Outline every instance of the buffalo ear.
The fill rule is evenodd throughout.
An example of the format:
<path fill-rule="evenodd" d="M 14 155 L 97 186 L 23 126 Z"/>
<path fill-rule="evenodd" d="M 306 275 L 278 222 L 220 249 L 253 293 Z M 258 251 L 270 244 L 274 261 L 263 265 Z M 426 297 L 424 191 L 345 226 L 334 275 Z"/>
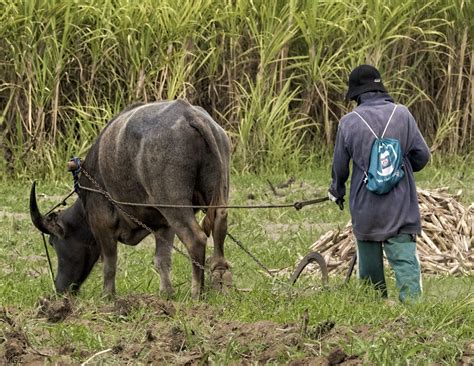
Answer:
<path fill-rule="evenodd" d="M 51 232 L 56 236 L 63 238 L 65 235 L 65 227 L 60 218 L 59 214 L 55 212 L 53 212 L 46 216 L 45 219 L 48 224 L 47 225 L 51 228 Z"/>

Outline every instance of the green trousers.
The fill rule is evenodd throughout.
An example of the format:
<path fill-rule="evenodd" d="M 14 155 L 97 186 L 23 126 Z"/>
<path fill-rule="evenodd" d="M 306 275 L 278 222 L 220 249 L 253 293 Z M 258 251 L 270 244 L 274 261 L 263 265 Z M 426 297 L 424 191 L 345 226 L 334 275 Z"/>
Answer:
<path fill-rule="evenodd" d="M 381 242 L 367 241 L 357 240 L 358 275 L 360 280 L 365 280 L 373 284 L 381 293 L 383 297 L 387 297 L 387 291 L 384 273 L 383 262 L 383 252 L 384 252 L 395 274 L 396 280 L 396 285 L 399 291 L 399 297 L 400 301 L 404 302 L 409 299 L 416 299 L 421 295 L 422 289 L 420 265 L 416 251 L 416 244 L 411 235 L 407 234 L 401 234 Z"/>

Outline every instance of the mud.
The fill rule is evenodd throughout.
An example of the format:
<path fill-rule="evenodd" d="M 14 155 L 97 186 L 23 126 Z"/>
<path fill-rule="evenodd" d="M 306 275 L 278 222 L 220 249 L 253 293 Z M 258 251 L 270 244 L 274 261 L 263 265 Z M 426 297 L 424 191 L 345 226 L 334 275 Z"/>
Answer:
<path fill-rule="evenodd" d="M 303 335 L 300 324 L 278 324 L 271 321 L 260 321 L 253 323 L 244 323 L 236 321 L 219 319 L 225 312 L 221 309 L 216 309 L 207 304 L 202 303 L 185 309 L 168 301 L 164 301 L 148 295 L 133 295 L 116 300 L 112 310 L 115 315 L 127 316 L 140 307 L 145 308 L 149 313 L 168 318 L 158 322 L 143 330 L 142 342 L 128 343 L 124 341 L 117 344 L 112 348 L 112 352 L 119 356 L 122 362 L 133 362 L 138 359 L 143 360 L 147 363 L 160 364 L 206 364 L 213 352 L 223 352 L 231 346 L 240 351 L 240 359 L 239 364 L 262 364 L 276 362 L 285 357 L 289 349 L 297 349 L 304 353 L 313 356 L 296 361 L 295 365 L 321 364 L 330 365 L 328 359 L 324 357 L 315 357 L 314 352 L 304 344 L 314 338 L 319 340 L 330 334 L 335 326 L 334 322 L 326 321 L 308 327 L 307 334 Z M 350 356 L 345 355 L 345 360 Z M 110 312 L 111 308 L 105 311 Z"/>
<path fill-rule="evenodd" d="M 329 365 L 333 364 L 358 365 L 364 363 L 355 355 L 349 355 L 337 347 L 357 335 L 364 338 L 370 336 L 370 327 L 341 327 L 330 320 L 306 325 L 303 330 L 301 322 L 295 323 L 279 324 L 268 320 L 251 323 L 222 319 L 225 315 L 225 308 L 215 308 L 202 302 L 191 306 L 163 300 L 151 295 L 131 295 L 118 298 L 113 302 L 101 306 L 94 310 L 97 318 L 109 321 L 117 321 L 117 327 L 125 326 L 118 334 L 120 338 L 109 337 L 103 333 L 103 347 L 110 350 L 93 361 L 118 364 L 149 364 L 164 365 L 173 364 L 186 365 L 209 364 L 215 363 L 216 358 L 221 360 L 228 351 L 238 360 L 235 364 L 251 365 L 256 364 L 281 363 L 288 358 L 288 354 L 297 352 L 302 358 L 291 361 L 290 365 Z M 77 344 L 63 344 L 56 347 L 45 344 L 38 348 L 40 352 L 29 346 L 25 334 L 16 330 L 16 326 L 8 313 L 4 311 L 0 315 L 3 322 L 10 330 L 4 337 L 4 343 L 0 345 L 0 363 L 46 363 L 60 364 L 82 363 L 98 351 L 84 350 Z M 39 321 L 84 324 L 95 332 L 102 333 L 105 329 L 100 322 L 82 317 L 83 308 L 76 306 L 69 298 L 56 299 L 40 299 L 37 315 Z M 140 314 L 140 321 L 135 318 L 136 313 Z M 142 320 L 144 325 L 142 330 L 139 325 Z M 36 336 L 35 343 L 40 340 Z"/>
<path fill-rule="evenodd" d="M 466 366 L 469 365 L 474 365 L 474 340 L 469 342 L 465 345 L 463 353 L 460 360 L 459 359 L 458 365 Z"/>
<path fill-rule="evenodd" d="M 46 317 L 49 322 L 56 323 L 64 320 L 71 314 L 73 310 L 71 302 L 67 296 L 58 300 L 52 300 L 45 298 L 39 299 L 39 307 L 37 315 L 39 317 Z"/>
<path fill-rule="evenodd" d="M 131 314 L 134 310 L 144 307 L 152 311 L 154 315 L 159 316 L 172 317 L 176 314 L 176 309 L 172 302 L 162 300 L 151 295 L 129 295 L 131 296 L 117 298 L 114 303 L 113 310 L 116 315 L 123 316 L 127 316 Z"/>
<path fill-rule="evenodd" d="M 340 364 L 347 358 L 347 354 L 341 349 L 339 348 L 335 348 L 337 349 L 333 349 L 328 356 L 327 359 L 330 365 L 336 365 Z"/>
<path fill-rule="evenodd" d="M 22 360 L 22 355 L 26 352 L 27 342 L 26 337 L 23 332 L 17 330 L 15 331 L 7 332 L 5 335 L 4 356 L 4 360 L 8 363 L 20 363 Z"/>

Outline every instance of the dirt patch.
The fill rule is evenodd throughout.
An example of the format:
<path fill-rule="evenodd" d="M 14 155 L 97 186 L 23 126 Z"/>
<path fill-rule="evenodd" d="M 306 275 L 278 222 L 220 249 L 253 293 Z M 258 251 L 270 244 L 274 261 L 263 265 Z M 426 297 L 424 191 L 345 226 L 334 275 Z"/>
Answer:
<path fill-rule="evenodd" d="M 169 328 L 166 332 L 158 334 L 156 328 L 153 333 L 154 339 L 148 349 L 139 348 L 138 352 L 145 355 L 147 362 L 155 364 L 166 363 L 191 365 L 206 363 L 209 355 L 215 352 L 224 353 L 226 349 L 233 349 L 240 353 L 240 364 L 252 363 L 265 363 L 277 360 L 283 356 L 288 347 L 294 347 L 301 343 L 301 337 L 296 327 L 289 325 L 281 325 L 268 321 L 262 321 L 254 323 L 243 323 L 232 321 L 215 321 L 211 327 L 207 320 L 193 325 L 187 324 L 186 328 L 176 325 Z M 137 350 L 127 346 L 127 358 L 137 356 Z"/>
<path fill-rule="evenodd" d="M 130 295 L 130 296 L 118 298 L 114 301 L 113 312 L 117 315 L 126 317 L 131 314 L 134 310 L 145 307 L 148 311 L 152 311 L 154 315 L 159 316 L 173 317 L 176 313 L 176 309 L 172 302 L 168 301 L 162 300 L 151 295 Z"/>
<path fill-rule="evenodd" d="M 288 366 L 322 366 L 343 365 L 347 366 L 352 365 L 362 365 L 365 363 L 356 356 L 352 355 L 348 355 L 340 348 L 336 348 L 331 351 L 327 357 L 307 357 L 295 360 L 288 363 Z"/>
<path fill-rule="evenodd" d="M 168 334 L 167 338 L 169 339 L 169 350 L 172 352 L 181 352 L 181 351 L 186 349 L 187 348 L 186 339 L 186 335 L 184 331 L 180 327 L 174 326 L 176 327 L 172 327 Z"/>
<path fill-rule="evenodd" d="M 203 303 L 188 307 L 159 299 L 150 295 L 132 295 L 115 300 L 112 311 L 117 315 L 128 316 L 136 309 L 145 307 L 147 316 L 151 314 L 161 316 L 161 321 L 159 318 L 143 331 L 141 341 L 130 342 L 124 339 L 115 345 L 112 352 L 124 362 L 132 362 L 139 360 L 154 364 L 181 364 L 185 365 L 204 364 L 217 353 L 222 355 L 230 350 L 234 355 L 239 354 L 239 364 L 261 364 L 277 362 L 287 358 L 288 353 L 297 350 L 305 356 L 295 361 L 293 365 L 327 365 L 334 364 L 357 365 L 363 362 L 355 356 L 346 354 L 342 349 L 334 350 L 326 358 L 320 354 L 320 348 L 313 348 L 314 341 L 321 342 L 329 341 L 328 346 L 335 344 L 342 339 L 350 340 L 355 334 L 364 336 L 370 329 L 337 327 L 334 321 L 329 320 L 310 325 L 303 331 L 300 323 L 279 324 L 268 320 L 251 323 L 220 319 L 224 311 Z"/>
<path fill-rule="evenodd" d="M 225 308 L 215 308 L 205 303 L 199 303 L 192 306 L 166 301 L 151 295 L 136 294 L 118 298 L 114 301 L 97 308 L 93 319 L 82 319 L 79 312 L 69 298 L 39 300 L 38 316 L 50 322 L 58 322 L 66 320 L 72 324 L 80 323 L 100 334 L 104 331 L 103 324 L 98 320 L 117 321 L 116 326 L 123 327 L 119 339 L 107 336 L 104 332 L 103 343 L 103 349 L 108 351 L 96 359 L 108 363 L 138 363 L 191 365 L 212 363 L 223 359 L 228 355 L 239 364 L 255 364 L 280 363 L 288 359 L 288 355 L 297 353 L 302 357 L 292 361 L 291 365 L 329 365 L 333 364 L 354 365 L 362 364 L 361 360 L 356 356 L 346 354 L 340 346 L 345 343 L 349 344 L 354 337 L 370 338 L 370 327 L 346 327 L 337 325 L 334 321 L 328 320 L 303 326 L 301 322 L 281 324 L 266 320 L 249 323 L 221 319 L 225 314 Z M 60 344 L 55 348 L 44 344 L 40 351 L 31 348 L 24 333 L 11 331 L 4 337 L 5 341 L 1 346 L 5 362 L 76 363 L 84 362 L 98 350 L 88 350 L 76 344 Z M 0 315 L 0 320 L 9 325 L 12 321 L 10 313 L 3 311 Z M 131 321 L 137 313 L 141 316 L 137 323 Z M 140 324 L 146 325 L 141 330 Z"/>
<path fill-rule="evenodd" d="M 325 366 L 329 365 L 327 358 L 323 357 L 304 357 L 306 358 L 302 358 L 290 361 L 287 366 Z"/>
<path fill-rule="evenodd" d="M 458 364 L 463 366 L 466 365 L 473 365 L 474 363 L 474 341 L 469 341 L 465 346 L 463 354 L 461 358 L 458 363 Z"/>
<path fill-rule="evenodd" d="M 337 349 L 333 349 L 329 354 L 327 358 L 330 365 L 335 365 L 340 364 L 347 358 L 347 354 L 340 348 L 335 348 Z"/>
<path fill-rule="evenodd" d="M 27 345 L 27 339 L 24 333 L 20 331 L 16 330 L 16 331 L 7 332 L 5 335 L 4 356 L 4 360 L 8 363 L 21 363 L 21 359 L 23 354 L 25 354 Z"/>
<path fill-rule="evenodd" d="M 251 360 L 257 360 L 263 363 L 277 360 L 285 351 L 289 347 L 296 347 L 302 343 L 302 339 L 300 327 L 294 324 L 286 324 L 282 325 L 269 321 L 260 321 L 253 323 L 243 323 L 232 321 L 224 321 L 216 324 L 212 329 L 212 333 L 213 339 L 208 340 L 215 343 L 217 347 L 225 349 L 230 342 L 235 343 L 242 351 L 242 357 Z"/>
<path fill-rule="evenodd" d="M 46 317 L 49 322 L 56 323 L 64 320 L 73 312 L 73 308 L 71 302 L 67 296 L 63 298 L 58 300 L 52 300 L 45 298 L 39 299 L 39 307 L 37 315 L 39 317 Z"/>

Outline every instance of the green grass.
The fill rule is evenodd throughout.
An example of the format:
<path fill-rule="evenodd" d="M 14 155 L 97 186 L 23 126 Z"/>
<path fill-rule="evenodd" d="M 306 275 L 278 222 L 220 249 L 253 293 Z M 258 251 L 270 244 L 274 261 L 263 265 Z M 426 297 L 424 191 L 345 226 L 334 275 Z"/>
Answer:
<path fill-rule="evenodd" d="M 306 357 L 325 357 L 336 348 L 342 348 L 346 354 L 356 356 L 366 364 L 455 364 L 473 337 L 474 280 L 472 276 L 459 277 L 445 276 L 424 278 L 424 297 L 418 304 L 406 305 L 381 301 L 373 291 L 354 280 L 346 287 L 340 287 L 342 279 L 331 277 L 329 290 L 312 289 L 309 285 L 319 285 L 319 279 L 303 277 L 293 288 L 287 284 L 287 278 L 271 279 L 230 240 L 226 240 L 226 255 L 232 264 L 235 287 L 246 291 L 232 290 L 226 297 L 207 288 L 204 300 L 196 301 L 190 298 L 190 266 L 186 258 L 173 253 L 173 282 L 176 292 L 173 298 L 176 314 L 169 317 L 160 313 L 154 301 L 158 301 L 159 278 L 152 268 L 153 244 L 149 239 L 134 248 L 120 244 L 117 280 L 118 295 L 122 299 L 134 300 L 133 295 L 140 294 L 131 310 L 124 313 L 118 312 L 113 303 L 101 298 L 101 263 L 97 265 L 73 304 L 73 313 L 62 322 L 52 323 L 38 315 L 39 299 L 52 295 L 51 286 L 41 236 L 30 222 L 27 209 L 29 182 L 5 180 L 0 183 L 0 204 L 2 208 L 0 230 L 0 295 L 2 310 L 0 321 L 0 333 L 6 342 L 0 341 L 0 355 L 3 355 L 12 330 L 22 330 L 29 342 L 22 360 L 74 363 L 83 362 L 97 352 L 114 348 L 93 360 L 109 363 L 140 363 L 165 357 L 166 363 L 179 363 L 193 357 L 216 364 L 239 362 L 245 359 L 264 362 L 270 351 L 269 363 L 279 364 Z M 269 268 L 293 268 L 299 256 L 307 253 L 310 245 L 328 229 L 344 225 L 349 219 L 347 211 L 341 212 L 334 204 L 325 203 L 296 211 L 290 209 L 245 211 L 233 210 L 230 214 L 230 232 L 239 239 Z M 327 163 L 320 168 L 314 167 L 304 174 L 297 175 L 292 188 L 282 189 L 283 197 L 274 197 L 265 179 L 269 179 L 275 184 L 285 181 L 289 177 L 284 175 L 258 176 L 233 174 L 232 179 L 231 201 L 235 203 L 251 203 L 247 196 L 253 193 L 256 202 L 291 202 L 325 195 L 329 177 Z M 453 192 L 474 184 L 473 165 L 441 167 L 434 164 L 417 176 L 419 187 L 433 187 L 448 185 Z M 39 199 L 43 213 L 70 190 L 69 176 L 59 183 L 39 182 L 38 192 L 49 195 Z M 275 332 L 300 326 L 304 312 L 309 314 L 308 331 L 305 336 L 278 347 L 278 339 L 258 327 Z M 314 336 L 314 330 L 325 322 L 334 322 L 334 329 L 321 337 Z M 389 293 L 392 300 L 397 298 L 393 277 L 389 271 Z M 467 204 L 474 200 L 472 191 L 467 190 L 462 199 Z M 154 335 L 155 340 L 147 341 L 147 331 Z M 6 316 L 16 325 L 8 325 Z M 34 350 L 51 357 L 39 356 Z M 462 180 L 456 175 L 463 173 Z"/>

